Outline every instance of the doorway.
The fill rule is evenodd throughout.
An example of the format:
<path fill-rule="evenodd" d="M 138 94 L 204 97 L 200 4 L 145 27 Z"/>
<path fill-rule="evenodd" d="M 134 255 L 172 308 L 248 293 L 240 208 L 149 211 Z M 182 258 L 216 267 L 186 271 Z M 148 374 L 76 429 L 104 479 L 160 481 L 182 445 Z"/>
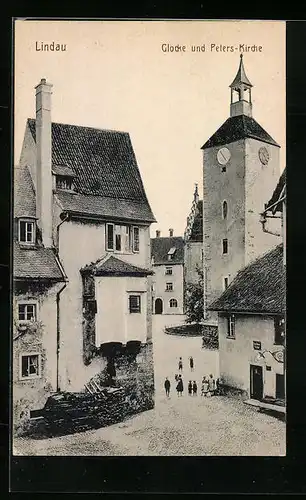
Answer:
<path fill-rule="evenodd" d="M 250 395 L 251 399 L 261 400 L 263 397 L 263 370 L 261 366 L 255 365 L 250 365 Z"/>
<path fill-rule="evenodd" d="M 162 314 L 163 312 L 163 303 L 162 299 L 158 298 L 155 301 L 155 314 Z"/>
<path fill-rule="evenodd" d="M 284 400 L 285 398 L 285 384 L 284 375 L 280 374 L 276 374 L 276 399 L 279 399 Z"/>

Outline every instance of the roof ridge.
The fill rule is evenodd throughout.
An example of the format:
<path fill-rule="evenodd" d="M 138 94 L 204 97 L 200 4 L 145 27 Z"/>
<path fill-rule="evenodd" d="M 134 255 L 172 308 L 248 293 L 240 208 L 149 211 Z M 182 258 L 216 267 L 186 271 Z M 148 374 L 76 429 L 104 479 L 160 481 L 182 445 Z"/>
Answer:
<path fill-rule="evenodd" d="M 125 131 L 114 129 L 101 128 L 84 125 L 80 125 L 69 123 L 58 122 L 52 121 L 51 123 L 54 125 L 61 125 L 70 127 L 74 127 L 87 129 L 99 131 L 104 132 L 114 132 L 127 135 L 130 135 L 128 131 Z M 34 118 L 28 118 L 28 120 L 30 120 L 34 122 L 36 125 L 36 119 Z"/>

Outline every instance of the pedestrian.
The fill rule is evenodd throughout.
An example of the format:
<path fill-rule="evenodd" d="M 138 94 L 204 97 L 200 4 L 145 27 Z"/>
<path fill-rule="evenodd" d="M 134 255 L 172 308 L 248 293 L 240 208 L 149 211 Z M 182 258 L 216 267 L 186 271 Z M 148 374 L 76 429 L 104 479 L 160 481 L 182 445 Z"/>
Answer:
<path fill-rule="evenodd" d="M 221 394 L 220 381 L 219 377 L 218 379 L 217 377 L 216 384 L 216 394 L 219 395 Z"/>
<path fill-rule="evenodd" d="M 182 357 L 180 357 L 179 360 L 178 366 L 178 370 L 181 371 L 183 370 L 183 364 Z"/>
<path fill-rule="evenodd" d="M 193 381 L 193 387 L 192 385 L 193 391 L 193 395 L 196 396 L 197 396 L 197 386 L 196 381 Z"/>
<path fill-rule="evenodd" d="M 202 383 L 201 394 L 202 395 L 206 397 L 208 394 L 209 389 L 209 385 L 207 377 L 203 377 Z"/>
<path fill-rule="evenodd" d="M 183 381 L 181 377 L 181 375 L 179 375 L 179 377 L 176 389 L 177 389 L 178 396 L 182 396 L 183 390 Z"/>
<path fill-rule="evenodd" d="M 175 382 L 177 382 L 179 377 L 178 378 L 178 374 L 175 374 Z"/>
<path fill-rule="evenodd" d="M 215 381 L 212 374 L 210 374 L 208 384 L 209 382 L 209 392 L 212 397 L 215 393 Z"/>
<path fill-rule="evenodd" d="M 192 356 L 190 356 L 189 360 L 191 373 L 192 372 L 194 371 L 194 361 Z"/>
<path fill-rule="evenodd" d="M 167 376 L 164 383 L 165 393 L 166 391 L 166 396 L 169 397 L 170 393 L 170 389 L 171 385 L 169 379 L 168 381 L 168 377 Z"/>
<path fill-rule="evenodd" d="M 191 397 L 192 394 L 193 385 L 192 387 L 192 381 L 190 379 L 188 386 L 188 393 Z"/>

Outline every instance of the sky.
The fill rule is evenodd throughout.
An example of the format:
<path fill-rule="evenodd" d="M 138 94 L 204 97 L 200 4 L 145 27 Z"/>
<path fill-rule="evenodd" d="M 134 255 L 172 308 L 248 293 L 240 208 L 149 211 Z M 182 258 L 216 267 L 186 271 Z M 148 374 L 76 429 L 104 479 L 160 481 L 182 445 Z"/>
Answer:
<path fill-rule="evenodd" d="M 253 116 L 281 146 L 280 173 L 285 166 L 286 111 L 285 36 L 285 21 L 97 21 L 44 21 L 16 20 L 15 25 L 15 78 L 14 163 L 18 164 L 27 117 L 35 117 L 35 87 L 43 77 L 53 84 L 52 107 L 52 121 L 129 132 L 148 199 L 157 222 L 151 225 L 151 236 L 158 228 L 163 236 L 167 236 L 170 227 L 174 229 L 174 235 L 183 235 L 191 206 L 195 184 L 198 183 L 200 196 L 202 195 L 202 146 L 230 115 L 230 85 L 236 74 L 242 52 L 247 76 L 254 86 L 252 90 Z M 52 42 L 66 45 L 66 51 L 44 51 L 35 49 Z M 192 52 L 191 46 L 200 46 L 200 51 Z M 179 46 L 177 51 L 166 50 L 171 47 Z"/>

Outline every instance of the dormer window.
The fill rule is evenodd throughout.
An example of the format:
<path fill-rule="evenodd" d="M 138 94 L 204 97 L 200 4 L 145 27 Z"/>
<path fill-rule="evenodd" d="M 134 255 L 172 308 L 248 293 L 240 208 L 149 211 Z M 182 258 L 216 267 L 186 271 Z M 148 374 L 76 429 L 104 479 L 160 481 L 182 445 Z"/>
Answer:
<path fill-rule="evenodd" d="M 52 172 L 55 178 L 55 188 L 58 190 L 64 190 L 73 191 L 74 187 L 73 182 L 75 175 L 74 171 L 69 166 L 63 165 L 52 165 Z"/>
<path fill-rule="evenodd" d="M 168 252 L 168 260 L 172 260 L 176 251 L 176 248 L 175 247 L 171 247 L 169 251 Z"/>
<path fill-rule="evenodd" d="M 19 242 L 26 244 L 34 244 L 35 242 L 35 223 L 33 220 L 29 219 L 20 219 L 19 222 L 18 234 L 18 238 Z"/>
<path fill-rule="evenodd" d="M 56 189 L 65 190 L 73 190 L 73 186 L 72 177 L 56 175 Z"/>

